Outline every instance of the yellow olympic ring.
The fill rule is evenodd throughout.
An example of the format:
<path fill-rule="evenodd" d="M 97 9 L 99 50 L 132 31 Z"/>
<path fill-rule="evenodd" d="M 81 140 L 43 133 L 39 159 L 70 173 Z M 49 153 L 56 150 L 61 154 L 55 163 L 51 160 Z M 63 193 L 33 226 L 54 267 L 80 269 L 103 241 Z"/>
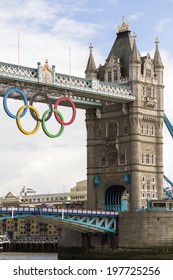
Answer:
<path fill-rule="evenodd" d="M 38 121 L 37 122 L 35 129 L 33 131 L 29 132 L 23 129 L 22 124 L 21 126 L 20 118 L 21 114 L 24 110 L 26 107 L 26 105 L 22 106 L 18 111 L 17 114 L 17 118 L 16 120 L 18 127 L 22 133 L 26 134 L 27 135 L 31 135 L 36 133 L 40 127 L 40 123 L 39 118 L 40 120 L 40 115 L 36 108 L 34 106 L 30 105 L 28 105 L 29 108 L 34 111 L 37 116 Z"/>

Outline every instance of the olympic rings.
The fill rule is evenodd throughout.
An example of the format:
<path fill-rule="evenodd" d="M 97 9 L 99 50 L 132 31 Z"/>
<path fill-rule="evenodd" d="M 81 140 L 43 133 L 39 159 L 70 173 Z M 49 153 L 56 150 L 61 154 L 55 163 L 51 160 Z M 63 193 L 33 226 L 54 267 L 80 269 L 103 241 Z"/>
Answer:
<path fill-rule="evenodd" d="M 45 134 L 51 138 L 55 138 L 60 137 L 64 130 L 64 126 L 69 125 L 73 123 L 76 117 L 76 109 L 75 105 L 72 100 L 68 97 L 62 97 L 57 100 L 54 106 L 54 108 L 52 108 L 52 104 L 50 99 L 46 94 L 42 93 L 38 93 L 32 96 L 28 106 L 28 102 L 26 94 L 20 89 L 18 88 L 10 88 L 12 89 L 8 90 L 4 97 L 3 102 L 5 112 L 12 118 L 15 119 L 18 127 L 21 132 L 27 135 L 35 134 L 39 129 L 40 127 L 40 123 L 42 123 L 42 128 Z M 18 111 L 16 115 L 12 114 L 9 110 L 7 106 L 7 99 L 12 92 L 17 92 L 22 96 L 24 100 L 24 105 Z M 60 112 L 57 108 L 59 104 L 62 101 L 68 101 L 72 107 L 73 112 L 72 115 L 71 120 L 67 122 L 64 121 L 64 118 Z M 26 131 L 22 126 L 20 120 L 27 112 L 29 108 L 29 110 L 31 115 L 37 122 L 36 126 L 35 126 L 34 130 L 30 131 Z M 48 110 L 44 112 L 44 113 L 41 119 L 38 111 L 33 105 L 34 100 L 37 96 L 41 96 L 45 99 L 49 106 Z M 46 121 L 49 120 L 52 115 L 53 111 L 55 116 L 55 117 L 58 122 L 61 126 L 58 133 L 54 135 L 49 132 L 48 131 L 45 124 Z"/>
<path fill-rule="evenodd" d="M 20 120 L 21 112 L 25 110 L 24 109 L 27 107 L 25 105 L 21 107 L 18 111 L 17 116 L 17 121 L 16 119 L 18 127 L 22 133 L 27 134 L 25 135 L 30 135 L 36 133 L 38 130 L 40 126 L 40 122 L 39 121 L 40 115 L 36 108 L 30 105 L 28 106 L 30 110 L 33 110 L 36 114 L 38 118 L 38 119 L 35 129 L 33 131 L 29 132 L 23 129 L 23 127 L 21 125 Z"/>
<path fill-rule="evenodd" d="M 64 100 L 69 101 L 72 106 L 73 110 L 73 114 L 71 120 L 69 122 L 65 122 L 61 120 L 57 113 L 55 113 L 55 116 L 57 120 L 60 124 L 68 125 L 73 124 L 71 123 L 75 120 L 76 114 L 76 109 L 74 104 L 70 98 L 66 97 L 62 97 L 60 98 L 56 101 L 56 102 L 54 106 L 54 107 L 57 111 L 57 108 L 60 102 Z"/>
<path fill-rule="evenodd" d="M 58 133 L 54 135 L 50 134 L 46 128 L 45 123 L 46 118 L 48 114 L 50 114 L 51 109 L 50 111 L 50 109 L 48 110 L 43 114 L 42 121 L 42 126 L 43 130 L 47 136 L 51 137 L 52 138 L 58 137 L 63 133 L 64 129 L 64 125 L 62 124 L 61 123 L 61 127 Z M 56 112 L 56 114 L 58 113 L 62 122 L 64 121 L 62 114 L 57 110 L 55 109 L 53 109 L 53 112 Z"/>

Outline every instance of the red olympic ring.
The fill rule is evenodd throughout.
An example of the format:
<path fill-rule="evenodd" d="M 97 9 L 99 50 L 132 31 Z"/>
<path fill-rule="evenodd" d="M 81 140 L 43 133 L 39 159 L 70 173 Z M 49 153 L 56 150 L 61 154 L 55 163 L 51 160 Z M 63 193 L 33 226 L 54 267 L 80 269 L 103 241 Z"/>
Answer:
<path fill-rule="evenodd" d="M 60 124 L 65 125 L 69 125 L 73 123 L 76 117 L 76 108 L 72 100 L 68 97 L 62 97 L 58 99 L 55 104 L 54 107 L 55 110 L 59 110 L 57 109 L 60 102 L 65 100 L 66 101 L 67 101 L 72 105 L 73 113 L 71 120 L 68 122 L 63 121 L 58 114 L 59 113 L 54 112 L 56 113 L 54 113 L 57 120 Z"/>

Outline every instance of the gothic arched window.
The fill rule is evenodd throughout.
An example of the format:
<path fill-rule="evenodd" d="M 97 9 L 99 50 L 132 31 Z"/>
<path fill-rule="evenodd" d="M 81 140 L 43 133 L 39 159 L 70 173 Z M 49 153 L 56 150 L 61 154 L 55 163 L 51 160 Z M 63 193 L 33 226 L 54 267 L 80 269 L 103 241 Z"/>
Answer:
<path fill-rule="evenodd" d="M 146 71 L 146 76 L 147 78 L 151 78 L 151 68 L 147 68 Z"/>
<path fill-rule="evenodd" d="M 119 80 L 118 79 L 118 73 L 116 69 L 115 68 L 113 72 L 114 80 L 115 81 Z"/>
<path fill-rule="evenodd" d="M 150 162 L 150 155 L 148 154 L 146 154 L 146 164 L 149 164 Z"/>
<path fill-rule="evenodd" d="M 111 75 L 111 71 L 108 71 L 108 82 L 111 82 L 112 80 Z"/>
<path fill-rule="evenodd" d="M 114 138 L 114 140 L 117 136 L 117 124 L 114 122 L 113 122 L 109 124 L 108 131 L 108 137 L 110 138 Z"/>

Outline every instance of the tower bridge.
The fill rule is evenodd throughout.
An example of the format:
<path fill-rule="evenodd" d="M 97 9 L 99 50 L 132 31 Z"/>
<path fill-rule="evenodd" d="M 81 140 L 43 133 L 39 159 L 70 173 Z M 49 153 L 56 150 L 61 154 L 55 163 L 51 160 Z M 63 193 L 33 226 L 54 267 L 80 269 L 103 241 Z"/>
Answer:
<path fill-rule="evenodd" d="M 129 200 L 129 209 L 138 209 L 146 206 L 148 196 L 151 199 L 161 199 L 163 195 L 163 135 L 162 131 L 163 121 L 163 66 L 158 46 L 158 40 L 156 40 L 156 48 L 153 60 L 148 53 L 145 57 L 141 56 L 136 43 L 136 36 L 131 37 L 131 32 L 128 25 L 123 21 L 122 26 L 118 31 L 117 36 L 105 64 L 96 68 L 93 53 L 91 45 L 87 66 L 85 72 L 86 78 L 80 78 L 56 73 L 54 64 L 51 68 L 46 60 L 45 65 L 38 63 L 37 68 L 30 68 L 22 66 L 9 64 L 0 62 L 0 96 L 4 96 L 10 89 L 15 89 L 7 97 L 15 99 L 21 99 L 21 95 L 14 91 L 16 88 L 25 92 L 28 100 L 37 94 L 36 102 L 48 102 L 42 95 L 45 94 L 53 104 L 62 96 L 70 97 L 78 108 L 86 109 L 87 144 L 87 177 L 88 209 L 95 210 L 120 210 L 123 203 L 123 194 L 127 192 Z M 64 101 L 63 105 L 67 106 L 70 104 Z"/>
<path fill-rule="evenodd" d="M 147 207 L 147 200 L 163 200 L 163 136 L 164 108 L 163 104 L 164 94 L 163 74 L 164 68 L 159 49 L 159 42 L 156 38 L 154 58 L 148 54 L 142 57 L 137 47 L 136 36 L 132 37 L 129 27 L 124 21 L 119 28 L 116 39 L 104 64 L 96 68 L 91 44 L 88 61 L 85 72 L 85 79 L 56 73 L 54 64 L 51 68 L 46 60 L 45 66 L 38 63 L 37 68 L 31 68 L 15 65 L 0 62 L 0 93 L 2 98 L 10 88 L 18 88 L 24 91 L 30 100 L 34 94 L 46 94 L 53 103 L 61 96 L 70 97 L 77 107 L 86 110 L 87 146 L 87 206 L 90 211 L 119 211 L 119 241 L 121 246 L 129 246 L 134 243 L 134 236 L 137 247 L 144 246 L 160 245 L 160 239 L 165 244 L 170 244 L 169 234 L 161 235 L 159 229 L 162 224 L 166 228 L 167 224 L 163 222 L 164 216 L 163 214 L 132 211 L 122 212 L 124 205 L 127 201 L 123 199 L 124 195 L 128 198 L 128 210 L 136 210 Z M 150 237 L 154 235 L 156 239 L 147 240 L 144 228 L 149 225 Z M 15 90 L 9 97 L 16 99 L 21 99 Z M 172 213 L 166 213 L 167 218 L 172 222 Z M 37 102 L 46 102 L 42 98 L 38 96 Z M 97 225 L 103 221 L 93 218 Z M 87 226 L 80 224 L 81 228 Z M 116 224 L 111 221 L 111 226 Z M 65 101 L 63 105 L 68 106 Z M 136 232 L 136 225 L 139 226 Z M 88 223 L 92 223 L 92 218 Z M 77 222 L 82 223 L 81 219 Z"/>

